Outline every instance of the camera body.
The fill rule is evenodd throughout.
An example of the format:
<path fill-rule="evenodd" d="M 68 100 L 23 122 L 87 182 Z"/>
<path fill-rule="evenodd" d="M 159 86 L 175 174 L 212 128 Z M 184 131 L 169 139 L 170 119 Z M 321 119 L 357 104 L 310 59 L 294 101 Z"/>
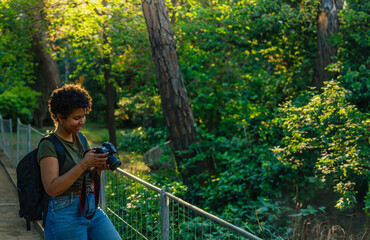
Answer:
<path fill-rule="evenodd" d="M 94 150 L 96 154 L 109 152 L 107 162 L 109 165 L 110 170 L 114 171 L 115 170 L 121 165 L 121 161 L 113 154 L 117 153 L 117 151 L 112 143 L 108 142 L 104 142 L 101 147 L 98 147 L 91 149 Z"/>

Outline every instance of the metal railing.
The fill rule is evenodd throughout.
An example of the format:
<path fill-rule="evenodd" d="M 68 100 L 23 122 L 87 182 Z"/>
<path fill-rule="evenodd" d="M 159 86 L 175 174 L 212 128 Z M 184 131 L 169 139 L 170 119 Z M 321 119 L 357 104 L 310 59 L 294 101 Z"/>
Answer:
<path fill-rule="evenodd" d="M 4 152 L 11 160 L 12 167 L 16 167 L 19 160 L 23 158 L 27 153 L 36 148 L 39 141 L 42 138 L 44 134 L 33 128 L 29 125 L 22 124 L 20 120 L 17 118 L 16 133 L 16 137 L 14 140 L 13 133 L 13 123 L 12 119 L 3 119 L 0 114 L 0 126 L 1 136 L 0 145 Z"/>
<path fill-rule="evenodd" d="M 12 121 L 12 119 L 3 119 L 1 115 L 0 116 L 0 123 L 1 139 L 1 143 L 0 145 L 4 152 L 11 160 L 13 167 L 16 165 L 14 165 L 14 161 L 13 144 L 14 146 L 13 140 Z"/>
<path fill-rule="evenodd" d="M 17 121 L 17 127 L 16 148 L 16 158 L 15 165 L 13 165 L 13 167 L 17 166 L 18 162 L 28 153 L 32 150 L 38 147 L 38 144 L 41 139 L 44 135 L 44 134 L 37 130 L 33 128 L 32 128 L 30 124 L 26 125 L 21 123 L 21 122 L 18 118 Z"/>
<path fill-rule="evenodd" d="M 165 187 L 161 189 L 119 168 L 115 172 L 109 171 L 105 171 L 104 175 L 105 187 L 105 199 L 103 208 L 121 235 L 123 239 L 133 240 L 140 239 L 146 239 L 151 240 L 160 239 L 164 240 L 206 239 L 251 239 L 255 240 L 260 239 L 252 234 L 193 205 L 165 191 Z"/>
<path fill-rule="evenodd" d="M 163 240 L 206 239 L 246 239 L 259 240 L 262 239 L 248 232 L 243 229 L 217 217 L 169 193 L 163 188 L 159 188 L 119 168 L 115 171 L 104 171 L 104 176 L 102 180 L 101 197 L 100 206 L 106 213 L 123 239 L 128 240 L 134 240 L 143 239 L 154 240 L 159 239 Z M 43 134 L 30 126 L 23 124 L 17 119 L 17 130 L 16 143 L 13 139 L 12 130 L 12 121 L 3 119 L 0 115 L 1 139 L 1 146 L 7 156 L 12 159 L 13 167 L 15 167 L 20 159 L 27 153 L 36 147 Z M 16 145 L 16 153 L 14 153 L 14 145 Z"/>

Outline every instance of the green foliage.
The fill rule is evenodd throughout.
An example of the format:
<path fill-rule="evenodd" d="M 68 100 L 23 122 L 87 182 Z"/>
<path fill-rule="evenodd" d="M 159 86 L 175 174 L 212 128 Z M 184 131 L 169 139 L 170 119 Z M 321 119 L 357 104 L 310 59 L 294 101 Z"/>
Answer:
<path fill-rule="evenodd" d="M 32 78 L 31 74 L 33 70 L 32 53 L 30 53 L 32 34 L 28 21 L 24 19 L 28 17 L 25 12 L 25 2 L 18 0 L 16 1 L 1 1 L 0 4 L 0 50 L 0 91 L 16 86 L 21 85 L 27 82 L 31 82 Z M 32 8 L 33 1 L 29 1 L 27 5 Z"/>
<path fill-rule="evenodd" d="M 150 93 L 142 92 L 138 93 L 131 97 L 123 97 L 118 103 L 118 108 L 115 113 L 117 125 L 119 127 L 134 127 L 141 126 L 145 128 L 149 126 L 153 127 L 157 127 L 163 124 L 163 115 L 161 107 L 160 96 L 150 96 Z"/>
<path fill-rule="evenodd" d="M 370 185 L 369 183 L 368 188 L 369 188 L 366 196 L 365 197 L 365 205 L 364 209 L 367 214 L 370 215 Z"/>
<path fill-rule="evenodd" d="M 339 193 L 341 197 L 337 202 L 336 207 L 340 209 L 353 208 L 356 203 L 355 192 L 356 179 L 358 184 L 363 183 L 368 178 L 365 173 L 365 168 L 369 166 L 369 159 L 368 134 L 366 126 L 369 124 L 364 115 L 353 106 L 348 103 L 345 97 L 345 90 L 334 82 L 328 82 L 322 94 L 316 94 L 310 91 L 306 92 L 294 102 L 289 101 L 281 106 L 280 110 L 282 117 L 276 119 L 277 124 L 283 128 L 284 133 L 284 138 L 282 139 L 283 147 L 276 147 L 274 150 L 279 160 L 293 169 L 298 173 L 303 175 L 299 183 L 307 184 L 308 188 L 304 190 L 308 201 L 312 197 L 306 191 L 314 185 L 319 188 L 325 186 L 323 184 L 330 186 L 334 185 L 334 190 Z M 319 179 L 321 183 L 317 182 Z"/>
<path fill-rule="evenodd" d="M 132 152 L 138 152 L 143 153 L 153 147 L 161 143 L 164 143 L 168 139 L 166 130 L 158 128 L 145 128 L 140 127 L 133 130 L 121 130 L 117 136 L 118 140 L 118 144 L 117 148 L 123 151 Z"/>
<path fill-rule="evenodd" d="M 321 212 L 325 212 L 325 207 L 322 206 L 317 209 L 314 207 L 310 205 L 308 205 L 307 208 L 303 209 L 300 209 L 299 213 L 290 215 L 293 217 L 305 216 L 310 215 L 316 215 L 317 211 L 318 213 L 320 209 Z"/>
<path fill-rule="evenodd" d="M 243 109 L 252 103 L 262 108 L 266 106 L 271 107 L 288 97 L 297 95 L 299 90 L 304 89 L 310 81 L 314 62 L 315 43 L 310 39 L 315 31 L 314 21 L 316 12 L 310 1 L 303 1 L 294 8 L 284 1 L 243 1 L 233 2 L 217 1 L 205 8 L 200 1 L 187 1 L 190 3 L 178 6 L 178 20 L 175 26 L 179 49 L 179 60 L 192 104 L 195 117 L 201 124 L 205 124 L 207 128 L 212 130 L 219 129 L 223 134 L 231 130 L 235 131 L 233 121 L 229 121 L 233 116 L 243 113 Z M 248 114 L 240 117 L 240 121 Z"/>
<path fill-rule="evenodd" d="M 94 110 L 92 114 L 93 119 L 106 121 L 105 108 L 105 78 L 106 70 L 109 69 L 110 77 L 109 81 L 113 82 L 116 95 L 116 103 L 122 97 L 142 92 L 144 87 L 149 96 L 157 96 L 156 92 L 153 66 L 149 52 L 149 45 L 144 18 L 140 6 L 132 1 L 123 2 L 114 0 L 115 1 L 106 1 L 107 6 L 103 6 L 104 1 L 92 1 L 88 2 L 74 1 L 69 1 L 65 4 L 57 4 L 53 1 L 48 1 L 48 18 L 50 22 L 49 29 L 56 56 L 60 63 L 61 73 L 65 80 L 83 83 L 89 91 L 94 100 Z"/>
<path fill-rule="evenodd" d="M 369 78 L 370 74 L 370 57 L 368 53 L 370 52 L 370 29 L 369 25 L 370 11 L 370 5 L 369 1 L 363 0 L 358 1 L 351 0 L 346 2 L 348 6 L 340 13 L 340 31 L 332 38 L 332 42 L 339 48 L 338 57 L 338 63 L 332 66 L 332 71 L 338 71 L 343 76 L 340 80 L 343 86 L 352 93 L 348 98 L 362 111 L 368 111 L 368 104 L 370 101 L 370 82 Z"/>
<path fill-rule="evenodd" d="M 369 151 L 368 129 L 369 75 L 369 2 L 364 0 L 347 0 L 345 9 L 340 14 L 340 30 L 328 41 L 338 47 L 337 63 L 330 65 L 330 70 L 338 72 L 340 85 L 331 82 L 322 94 L 307 90 L 314 71 L 316 51 L 317 0 L 300 1 L 282 0 L 199 1 L 187 0 L 180 2 L 166 1 L 176 38 L 179 62 L 201 139 L 200 143 L 191 147 L 201 152 L 195 158 L 186 160 L 188 166 L 207 157 L 212 157 L 216 165 L 217 174 L 201 185 L 196 181 L 199 176 L 194 176 L 194 185 L 183 186 L 176 171 L 166 176 L 158 174 L 142 177 L 157 185 L 166 185 L 174 192 L 190 202 L 266 239 L 292 239 L 294 220 L 322 214 L 321 206 L 330 207 L 330 201 L 322 196 L 330 186 L 336 193 L 337 207 L 342 209 L 361 205 L 364 199 L 367 214 L 370 208 L 368 159 Z M 106 122 L 104 72 L 109 67 L 111 80 L 114 84 L 117 122 L 118 127 L 133 127 L 118 134 L 118 147 L 120 151 L 142 153 L 154 146 L 169 141 L 164 127 L 145 22 L 140 4 L 133 1 L 84 1 L 70 0 L 65 2 L 46 0 L 44 9 L 53 56 L 57 59 L 63 80 L 83 83 L 93 97 L 94 110 L 88 121 Z M 32 30 L 31 19 L 34 7 L 39 1 L 24 0 L 0 1 L 0 113 L 21 116 L 23 123 L 30 120 L 35 94 L 25 90 L 23 86 L 32 82 Z M 129 196 L 138 207 L 129 204 L 125 205 L 136 214 L 145 201 L 141 194 Z M 200 219 L 192 219 L 180 226 L 181 231 L 186 231 L 186 226 L 198 227 Z M 108 195 L 113 196 L 114 190 L 131 191 L 126 185 L 113 184 Z M 156 215 L 144 231 L 156 233 Z M 112 203 L 124 214 L 125 210 L 113 197 Z M 304 202 L 297 208 L 295 204 Z"/>
<path fill-rule="evenodd" d="M 11 118 L 15 120 L 20 117 L 21 122 L 26 123 L 30 123 L 32 119 L 32 110 L 38 106 L 37 102 L 37 98 L 40 94 L 27 87 L 16 87 L 5 91 L 0 94 L 0 113 L 3 118 Z"/>

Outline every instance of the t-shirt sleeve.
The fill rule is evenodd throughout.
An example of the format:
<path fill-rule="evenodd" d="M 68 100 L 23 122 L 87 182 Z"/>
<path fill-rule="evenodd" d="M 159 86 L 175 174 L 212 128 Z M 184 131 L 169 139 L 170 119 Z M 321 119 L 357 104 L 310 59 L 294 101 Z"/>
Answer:
<path fill-rule="evenodd" d="M 45 157 L 53 157 L 57 158 L 57 155 L 56 150 L 54 145 L 51 141 L 47 140 L 45 140 L 41 142 L 38 149 L 37 158 L 37 159 L 40 164 L 40 160 Z"/>

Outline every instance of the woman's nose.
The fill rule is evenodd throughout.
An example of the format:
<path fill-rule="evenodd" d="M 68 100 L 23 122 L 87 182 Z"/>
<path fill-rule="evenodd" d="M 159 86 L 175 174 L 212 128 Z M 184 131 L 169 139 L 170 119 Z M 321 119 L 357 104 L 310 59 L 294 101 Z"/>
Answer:
<path fill-rule="evenodd" d="M 82 119 L 81 117 L 80 124 L 83 125 L 84 125 L 86 121 L 86 118 L 84 116 Z"/>

